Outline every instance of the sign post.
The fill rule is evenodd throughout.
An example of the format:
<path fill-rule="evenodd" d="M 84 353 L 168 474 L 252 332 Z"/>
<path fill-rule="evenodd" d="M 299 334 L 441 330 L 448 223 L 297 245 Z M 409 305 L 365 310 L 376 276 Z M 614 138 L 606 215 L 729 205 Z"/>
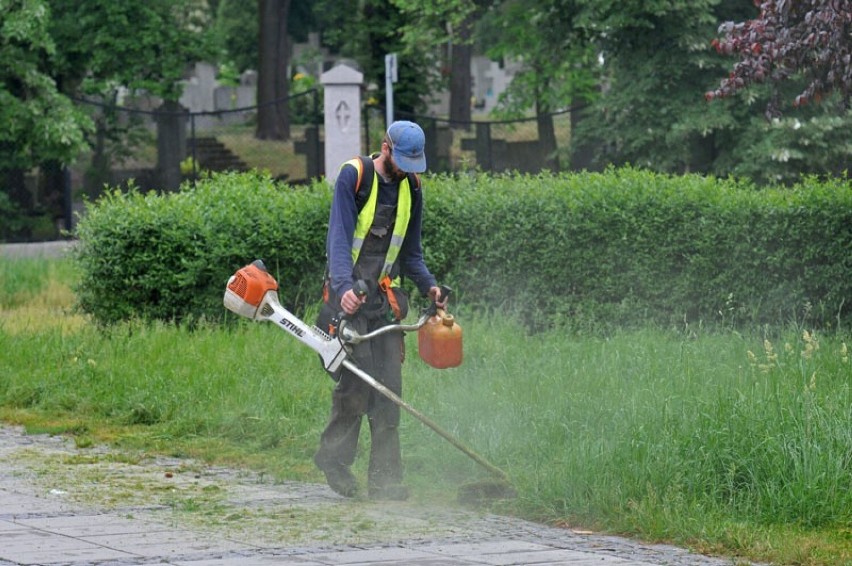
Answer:
<path fill-rule="evenodd" d="M 396 83 L 398 79 L 397 70 L 397 53 L 385 54 L 386 98 L 386 130 L 393 121 L 394 116 L 393 101 L 393 83 Z"/>

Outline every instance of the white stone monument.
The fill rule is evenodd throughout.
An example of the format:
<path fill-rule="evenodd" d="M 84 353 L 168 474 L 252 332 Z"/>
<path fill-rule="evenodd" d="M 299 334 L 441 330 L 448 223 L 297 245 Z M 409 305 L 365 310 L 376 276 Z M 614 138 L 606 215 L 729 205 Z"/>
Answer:
<path fill-rule="evenodd" d="M 334 183 L 338 174 L 340 166 L 346 161 L 361 154 L 361 89 L 364 74 L 344 64 L 339 64 L 321 75 L 320 80 L 324 88 L 324 138 L 325 176 L 329 183 Z"/>

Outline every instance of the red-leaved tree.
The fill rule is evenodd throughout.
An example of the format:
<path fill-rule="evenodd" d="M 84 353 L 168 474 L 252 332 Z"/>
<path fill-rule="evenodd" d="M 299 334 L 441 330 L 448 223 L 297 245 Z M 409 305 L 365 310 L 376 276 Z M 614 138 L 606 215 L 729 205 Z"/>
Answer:
<path fill-rule="evenodd" d="M 719 53 L 739 57 L 729 76 L 721 81 L 719 88 L 704 94 L 707 100 L 729 96 L 754 83 L 772 82 L 776 86 L 793 77 L 802 77 L 807 85 L 792 101 L 795 107 L 818 102 L 833 92 L 840 95 L 846 108 L 850 108 L 850 96 L 852 92 L 852 0 L 754 0 L 761 13 L 757 18 L 740 23 L 726 22 L 719 27 L 720 39 L 714 39 L 712 44 Z M 777 89 L 773 89 L 774 94 L 767 109 L 769 115 L 779 115 L 780 111 Z"/>

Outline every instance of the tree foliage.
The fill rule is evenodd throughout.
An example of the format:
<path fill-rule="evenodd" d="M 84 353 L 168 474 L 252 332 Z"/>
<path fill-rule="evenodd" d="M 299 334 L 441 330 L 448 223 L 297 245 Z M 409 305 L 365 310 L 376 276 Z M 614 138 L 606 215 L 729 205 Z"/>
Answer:
<path fill-rule="evenodd" d="M 52 71 L 65 94 L 72 97 L 84 96 L 97 99 L 102 106 L 85 106 L 96 122 L 96 132 L 87 140 L 93 151 L 91 161 L 85 172 L 85 191 L 91 195 L 97 195 L 109 180 L 109 172 L 114 164 L 132 156 L 151 137 L 137 116 L 118 115 L 115 111 L 120 92 L 128 92 L 130 96 L 147 95 L 165 100 L 170 107 L 175 108 L 182 92 L 186 71 L 194 62 L 204 59 L 210 54 L 208 30 L 212 18 L 203 0 L 153 0 L 141 3 L 115 2 L 108 0 L 49 0 L 52 7 L 51 36 L 56 40 L 59 55 Z M 179 156 L 171 151 L 163 151 L 157 165 L 163 170 L 175 171 Z M 163 144 L 167 138 L 161 137 L 159 141 Z M 176 164 L 167 163 L 172 158 Z"/>
<path fill-rule="evenodd" d="M 391 0 L 406 18 L 402 33 L 405 46 L 405 53 L 426 58 L 422 66 L 430 90 L 449 88 L 450 121 L 457 124 L 468 124 L 471 120 L 471 93 L 472 89 L 471 62 L 474 23 L 487 2 L 480 0 Z M 424 45 L 432 48 L 424 50 Z"/>
<path fill-rule="evenodd" d="M 108 0 L 50 0 L 54 15 L 51 33 L 60 47 L 61 60 L 53 72 L 73 85 L 78 83 L 84 92 L 101 94 L 110 92 L 119 86 L 135 91 L 142 91 L 174 102 L 179 99 L 182 91 L 182 84 L 187 66 L 209 55 L 206 32 L 209 22 L 209 14 L 204 10 L 200 0 L 149 0 L 145 2 L 116 2 Z"/>
<path fill-rule="evenodd" d="M 755 0 L 760 12 L 758 17 L 738 23 L 727 21 L 718 28 L 723 39 L 714 39 L 712 44 L 720 54 L 735 55 L 739 59 L 728 77 L 722 80 L 719 87 L 706 93 L 708 100 L 729 96 L 755 83 L 781 83 L 802 75 L 806 86 L 794 97 L 793 106 L 798 107 L 821 100 L 832 93 L 838 93 L 848 109 L 852 90 L 852 3 L 847 0 Z M 780 115 L 778 93 L 774 92 L 768 107 L 769 115 Z"/>
<path fill-rule="evenodd" d="M 385 54 L 398 53 L 398 81 L 394 86 L 394 106 L 398 111 L 410 113 L 423 110 L 433 91 L 429 74 L 435 60 L 432 45 L 407 45 L 404 37 L 407 24 L 417 25 L 418 21 L 403 13 L 393 0 L 358 0 L 357 7 L 347 10 L 340 9 L 338 0 L 316 0 L 314 12 L 324 45 L 342 58 L 355 63 L 363 74 L 365 84 L 375 88 L 366 95 L 384 102 L 385 96 Z"/>
<path fill-rule="evenodd" d="M 0 125 L 0 171 L 29 168 L 45 160 L 71 161 L 84 146 L 84 133 L 91 124 L 59 91 L 51 74 L 52 64 L 57 56 L 55 44 L 49 33 L 50 11 L 48 4 L 41 0 L 0 0 Z"/>
<path fill-rule="evenodd" d="M 461 104 L 469 110 L 469 82 L 455 80 L 464 69 L 448 64 L 447 52 L 471 45 L 495 59 L 514 62 L 520 69 L 501 99 L 502 118 L 535 110 L 542 115 L 588 99 L 593 101 L 585 121 L 571 133 L 576 140 L 595 145 L 600 164 L 628 162 L 660 171 L 747 175 L 755 179 L 792 181 L 800 173 L 839 173 L 849 165 L 850 91 L 852 83 L 852 4 L 847 0 L 768 0 L 755 3 L 742 0 L 646 0 L 626 3 L 614 0 L 359 0 L 343 11 L 336 0 L 263 0 L 263 5 L 286 8 L 286 17 L 267 30 L 267 81 L 258 101 L 265 103 L 287 96 L 289 40 L 303 40 L 308 30 L 320 32 L 323 46 L 339 57 L 356 61 L 376 99 L 384 100 L 384 54 L 400 52 L 399 82 L 394 87 L 396 107 L 401 113 L 421 111 L 439 88 L 454 84 L 453 118 Z M 259 67 L 260 1 L 151 0 L 142 4 L 101 0 L 0 0 L 0 56 L 1 168 L 33 166 L 43 162 L 72 160 L 82 144 L 86 122 L 62 95 L 83 92 L 110 99 L 120 86 L 176 101 L 187 64 L 211 54 L 205 32 L 215 12 L 218 38 L 217 63 L 228 62 L 236 72 Z M 762 110 L 768 106 L 776 117 L 780 101 L 789 100 L 796 106 L 786 118 L 765 122 Z M 258 120 L 265 125 L 280 124 L 278 117 Z M 706 91 L 708 98 L 723 99 L 708 105 L 701 100 Z M 548 135 L 546 125 L 539 124 L 543 139 Z M 287 136 L 264 131 L 262 137 Z M 740 58 L 731 71 L 731 56 Z"/>
<path fill-rule="evenodd" d="M 511 59 L 518 62 L 520 67 L 507 89 L 501 96 L 500 104 L 505 114 L 512 117 L 521 115 L 532 107 L 539 113 L 547 113 L 567 106 L 576 100 L 593 98 L 599 80 L 595 49 L 579 18 L 581 3 L 575 0 L 507 0 L 486 13 L 481 26 L 482 41 L 488 55 L 497 60 Z"/>
<path fill-rule="evenodd" d="M 217 62 L 222 66 L 231 67 L 234 72 L 241 73 L 247 70 L 257 70 L 259 63 L 259 26 L 258 3 L 241 0 L 219 0 L 216 9 L 215 21 L 213 25 L 213 43 Z M 291 0 L 287 20 L 287 33 L 292 41 L 305 41 L 310 31 L 319 31 L 318 15 L 313 11 L 317 3 L 313 0 Z M 316 10 L 321 11 L 318 4 Z"/>
<path fill-rule="evenodd" d="M 728 104 L 709 108 L 702 103 L 703 88 L 696 93 L 696 85 L 708 84 L 719 71 L 721 59 L 710 50 L 709 38 L 723 13 L 735 14 L 739 0 L 650 1 L 639 3 L 623 3 L 612 0 L 580 0 L 577 22 L 583 26 L 600 55 L 602 80 L 600 94 L 577 133 L 577 139 L 598 148 L 597 159 L 601 166 L 607 163 L 629 163 L 668 172 L 712 170 L 712 163 L 727 143 L 727 131 L 743 121 L 743 116 L 733 117 Z"/>
<path fill-rule="evenodd" d="M 258 66 L 258 36 L 259 32 L 258 13 L 258 3 L 238 0 L 219 0 L 214 27 L 214 36 L 220 64 L 230 66 L 238 73 L 251 69 L 256 70 Z"/>

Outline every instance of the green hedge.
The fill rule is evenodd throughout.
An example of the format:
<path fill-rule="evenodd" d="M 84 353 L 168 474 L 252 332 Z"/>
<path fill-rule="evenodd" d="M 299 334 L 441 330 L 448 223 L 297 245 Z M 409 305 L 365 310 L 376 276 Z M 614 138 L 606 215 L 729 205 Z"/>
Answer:
<path fill-rule="evenodd" d="M 423 235 L 427 262 L 440 280 L 456 288 L 461 308 L 487 308 L 521 315 L 531 327 L 558 325 L 593 327 L 652 322 L 662 324 L 806 322 L 815 326 L 849 322 L 852 299 L 852 183 L 845 179 L 824 181 L 809 179 L 792 188 L 758 189 L 748 183 L 695 176 L 668 176 L 626 168 L 594 174 L 427 177 L 424 182 L 426 205 Z M 79 256 L 84 276 L 78 291 L 82 307 L 104 323 L 134 317 L 179 320 L 189 316 L 221 317 L 224 283 L 234 270 L 257 257 L 263 258 L 281 283 L 282 302 L 297 310 L 317 300 L 324 261 L 324 241 L 331 190 L 323 180 L 301 190 L 280 186 L 263 176 L 230 174 L 215 176 L 179 193 L 160 196 L 113 192 L 90 207 L 79 225 Z"/>
<path fill-rule="evenodd" d="M 199 182 L 195 188 L 186 185 L 181 192 L 164 194 L 112 191 L 88 207 L 78 226 L 79 243 L 77 257 L 82 269 L 81 282 L 76 290 L 80 306 L 100 323 L 111 323 L 131 318 L 181 321 L 201 317 L 219 319 L 225 316 L 222 300 L 227 280 L 237 269 L 261 257 L 280 282 L 281 303 L 293 308 L 319 295 L 325 262 L 324 239 L 332 191 L 319 185 L 309 190 L 292 188 L 275 183 L 267 176 L 252 174 L 221 174 Z"/>
<path fill-rule="evenodd" d="M 626 168 L 599 173 L 530 176 L 472 177 L 430 182 L 425 240 L 428 256 L 471 302 L 519 312 L 533 326 L 558 324 L 585 325 L 645 323 L 651 321 L 662 324 L 801 322 L 823 325 L 850 318 L 852 304 L 852 184 L 847 180 L 818 181 L 811 178 L 792 188 L 758 189 L 748 183 L 695 176 L 669 176 Z"/>

